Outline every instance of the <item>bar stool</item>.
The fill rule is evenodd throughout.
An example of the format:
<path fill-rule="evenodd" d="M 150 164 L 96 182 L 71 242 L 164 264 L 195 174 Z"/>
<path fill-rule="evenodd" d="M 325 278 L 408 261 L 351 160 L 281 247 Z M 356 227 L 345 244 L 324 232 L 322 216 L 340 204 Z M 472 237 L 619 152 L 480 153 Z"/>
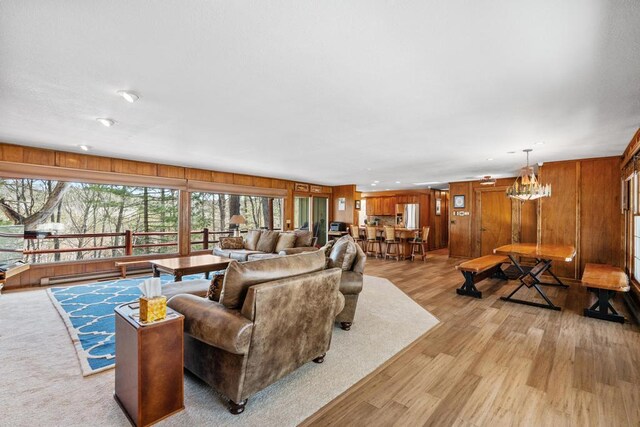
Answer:
<path fill-rule="evenodd" d="M 399 261 L 401 256 L 400 251 L 400 245 L 399 241 L 395 237 L 395 228 L 391 226 L 384 226 L 385 242 L 386 246 L 385 251 L 385 260 L 391 257 L 395 257 L 396 260 Z M 390 248 L 395 248 L 395 251 L 392 253 Z"/>
<path fill-rule="evenodd" d="M 358 226 L 353 224 L 352 223 L 349 227 L 350 233 L 355 242 L 365 249 L 364 246 L 364 240 L 360 235 L 360 230 Z"/>
<path fill-rule="evenodd" d="M 416 236 L 411 242 L 411 260 L 413 261 L 416 256 L 420 256 L 425 263 L 427 254 L 428 244 L 428 238 L 430 227 L 426 226 L 422 226 L 422 231 L 420 237 Z"/>
<path fill-rule="evenodd" d="M 382 250 L 381 241 L 378 237 L 377 232 L 377 227 L 367 226 L 366 229 L 366 235 L 367 237 L 365 251 L 367 256 L 372 254 L 378 257 L 378 255 L 382 256 Z M 369 250 L 373 247 L 373 251 Z M 377 253 L 376 250 L 376 245 L 377 247 Z"/>

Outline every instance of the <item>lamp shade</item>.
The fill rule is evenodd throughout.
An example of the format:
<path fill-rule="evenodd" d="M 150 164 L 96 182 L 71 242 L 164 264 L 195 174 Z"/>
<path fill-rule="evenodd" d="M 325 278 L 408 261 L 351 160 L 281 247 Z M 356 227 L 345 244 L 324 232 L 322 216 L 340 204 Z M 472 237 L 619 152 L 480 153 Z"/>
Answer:
<path fill-rule="evenodd" d="M 233 215 L 230 219 L 230 224 L 240 225 L 241 224 L 245 224 L 246 222 L 245 218 L 241 215 Z"/>

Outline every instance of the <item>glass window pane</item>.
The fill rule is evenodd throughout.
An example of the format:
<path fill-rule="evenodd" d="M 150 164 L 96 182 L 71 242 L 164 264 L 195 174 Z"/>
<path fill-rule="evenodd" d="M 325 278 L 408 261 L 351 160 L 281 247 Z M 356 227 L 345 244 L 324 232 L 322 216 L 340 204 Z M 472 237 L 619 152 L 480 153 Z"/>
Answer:
<path fill-rule="evenodd" d="M 33 263 L 81 260 L 134 255 L 177 252 L 178 204 L 178 190 L 103 184 L 66 182 L 38 179 L 1 179 L 0 184 L 0 199 L 4 200 L 5 208 L 0 216 L 0 225 L 24 225 L 27 236 L 25 243 L 26 260 Z"/>
<path fill-rule="evenodd" d="M 294 197 L 294 229 L 298 229 L 309 230 L 309 205 L 310 199 L 307 197 Z"/>
<path fill-rule="evenodd" d="M 237 228 L 243 233 L 250 229 L 261 229 L 269 228 L 273 216 L 273 229 L 282 229 L 283 199 L 258 196 L 235 195 L 203 192 L 192 192 L 191 197 L 191 232 L 192 250 L 200 250 L 211 249 L 221 236 L 227 236 L 233 234 Z M 241 216 L 245 221 L 241 224 L 231 224 L 231 219 L 236 215 Z M 209 236 L 208 243 L 204 245 L 204 232 L 206 228 Z"/>
<path fill-rule="evenodd" d="M 317 237 L 317 245 L 323 246 L 327 243 L 328 225 L 327 221 L 328 215 L 328 198 L 322 197 L 313 197 L 313 228 L 314 236 Z"/>

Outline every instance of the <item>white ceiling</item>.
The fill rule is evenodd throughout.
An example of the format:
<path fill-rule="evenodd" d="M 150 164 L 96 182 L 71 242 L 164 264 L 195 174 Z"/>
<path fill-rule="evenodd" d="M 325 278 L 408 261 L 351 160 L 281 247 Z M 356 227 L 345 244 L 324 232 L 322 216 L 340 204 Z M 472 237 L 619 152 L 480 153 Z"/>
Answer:
<path fill-rule="evenodd" d="M 637 0 L 403 1 L 358 0 L 200 1 L 94 1 L 0 0 L 0 141 L 73 151 L 81 144 L 89 144 L 95 154 L 331 184 L 357 183 L 361 189 L 410 188 L 417 182 L 444 182 L 474 178 L 484 175 L 511 176 L 524 161 L 523 148 L 533 147 L 532 162 L 620 155 L 640 123 L 640 4 Z M 128 104 L 114 93 L 123 88 L 141 93 L 140 102 Z M 109 129 L 95 122 L 95 117 L 111 117 L 119 123 Z"/>

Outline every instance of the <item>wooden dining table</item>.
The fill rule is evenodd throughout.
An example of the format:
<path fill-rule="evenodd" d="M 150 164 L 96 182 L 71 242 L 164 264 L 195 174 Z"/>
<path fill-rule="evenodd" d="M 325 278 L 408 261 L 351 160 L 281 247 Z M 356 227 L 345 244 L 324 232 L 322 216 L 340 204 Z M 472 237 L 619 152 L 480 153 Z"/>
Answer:
<path fill-rule="evenodd" d="M 515 243 L 496 248 L 493 252 L 496 254 L 508 256 L 521 275 L 517 279 L 522 283 L 506 297 L 501 297 L 502 300 L 522 304 L 560 311 L 562 309 L 552 302 L 540 287 L 540 285 L 567 288 L 569 286 L 565 284 L 552 272 L 552 264 L 554 261 L 565 262 L 572 262 L 576 255 L 576 250 L 574 246 L 568 245 L 525 243 Z M 546 304 L 513 298 L 513 296 L 524 286 L 535 289 L 541 297 L 545 300 Z M 527 269 L 522 266 L 517 257 L 533 258 L 536 262 L 533 268 Z M 547 272 L 556 282 L 542 282 L 541 278 Z"/>

